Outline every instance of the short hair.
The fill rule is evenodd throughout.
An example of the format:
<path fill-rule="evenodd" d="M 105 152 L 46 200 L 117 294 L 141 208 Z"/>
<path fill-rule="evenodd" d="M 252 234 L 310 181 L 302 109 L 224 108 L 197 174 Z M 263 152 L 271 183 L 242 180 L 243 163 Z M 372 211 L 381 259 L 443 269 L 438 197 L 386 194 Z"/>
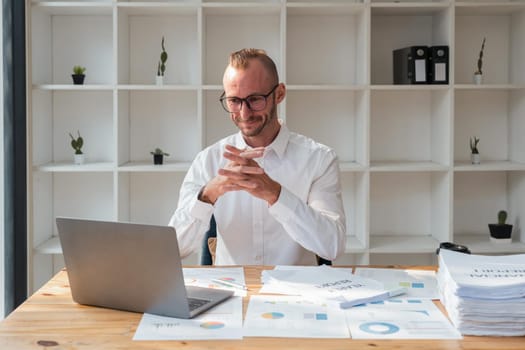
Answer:
<path fill-rule="evenodd" d="M 268 72 L 273 80 L 277 83 L 279 82 L 278 72 L 275 64 L 273 60 L 267 55 L 266 51 L 262 49 L 249 48 L 245 48 L 238 51 L 231 53 L 229 57 L 229 66 L 238 69 L 246 69 L 249 65 L 250 60 L 255 59 L 262 63 L 264 67 Z"/>

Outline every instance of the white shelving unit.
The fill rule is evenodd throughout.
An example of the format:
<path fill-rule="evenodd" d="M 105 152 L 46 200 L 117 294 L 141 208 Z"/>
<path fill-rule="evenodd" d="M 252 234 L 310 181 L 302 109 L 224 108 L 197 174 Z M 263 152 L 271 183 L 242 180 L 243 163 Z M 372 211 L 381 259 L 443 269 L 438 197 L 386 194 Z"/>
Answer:
<path fill-rule="evenodd" d="M 63 265 L 54 220 L 55 216 L 79 216 L 88 218 L 166 224 L 175 208 L 182 179 L 198 151 L 236 130 L 219 104 L 222 75 L 229 52 L 245 47 L 262 47 L 275 59 L 282 80 L 287 84 L 288 96 L 280 108 L 280 115 L 292 129 L 333 147 L 339 155 L 347 222 L 348 242 L 345 256 L 335 263 L 348 264 L 426 264 L 435 263 L 435 250 L 441 240 L 467 244 L 473 252 L 495 254 L 525 252 L 525 137 L 525 0 L 506 1 L 402 0 L 264 0 L 58 1 L 27 1 L 29 141 L 29 260 L 31 289 L 36 289 Z M 392 49 L 414 45 L 448 45 L 450 49 L 449 85 L 393 85 Z M 495 220 L 499 209 L 506 209 L 513 227 L 513 244 L 496 244 L 489 242 L 487 224 Z M 86 164 L 74 166 L 68 133 L 80 131 L 85 140 Z M 169 55 L 164 86 L 154 85 L 162 35 Z M 483 36 L 487 38 L 484 59 L 484 85 L 472 85 L 472 76 Z M 481 165 L 470 165 L 468 141 L 471 136 L 480 137 Z M 70 76 L 73 65 L 87 66 L 85 86 L 72 85 Z M 153 166 L 149 152 L 157 146 L 171 154 L 163 166 Z M 186 263 L 197 263 L 194 255 Z"/>

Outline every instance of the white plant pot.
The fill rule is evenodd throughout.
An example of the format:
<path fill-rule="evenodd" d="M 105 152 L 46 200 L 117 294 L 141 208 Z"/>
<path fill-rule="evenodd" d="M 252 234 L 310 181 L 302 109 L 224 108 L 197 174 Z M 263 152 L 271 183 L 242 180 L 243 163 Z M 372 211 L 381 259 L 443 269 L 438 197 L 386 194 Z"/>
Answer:
<path fill-rule="evenodd" d="M 84 154 L 74 154 L 74 164 L 79 165 L 85 164 L 84 163 Z"/>
<path fill-rule="evenodd" d="M 475 154 L 471 153 L 471 163 L 474 164 L 480 164 L 480 154 Z"/>
<path fill-rule="evenodd" d="M 163 85 L 164 83 L 164 76 L 156 76 L 156 85 Z"/>
<path fill-rule="evenodd" d="M 474 74 L 474 83 L 477 85 L 481 85 L 483 82 L 483 75 L 481 74 Z"/>

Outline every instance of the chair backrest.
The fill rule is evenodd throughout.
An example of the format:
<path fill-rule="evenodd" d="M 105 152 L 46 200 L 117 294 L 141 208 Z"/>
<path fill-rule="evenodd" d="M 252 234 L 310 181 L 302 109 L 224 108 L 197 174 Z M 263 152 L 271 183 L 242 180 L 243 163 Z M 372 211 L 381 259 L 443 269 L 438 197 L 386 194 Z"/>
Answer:
<path fill-rule="evenodd" d="M 201 265 L 213 265 L 214 261 L 216 241 L 216 224 L 213 214 L 210 221 L 210 228 L 206 233 L 203 240 L 202 244 L 201 261 Z M 212 249 L 210 249 L 209 241 L 214 241 Z"/>

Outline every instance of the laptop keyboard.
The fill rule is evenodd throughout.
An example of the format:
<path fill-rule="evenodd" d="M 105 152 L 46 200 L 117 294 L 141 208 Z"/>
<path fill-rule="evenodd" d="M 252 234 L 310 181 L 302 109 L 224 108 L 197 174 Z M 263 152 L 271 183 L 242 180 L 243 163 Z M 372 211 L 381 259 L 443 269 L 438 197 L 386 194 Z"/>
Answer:
<path fill-rule="evenodd" d="M 211 301 L 206 299 L 192 298 L 188 298 L 189 307 L 190 311 L 194 310 L 210 302 Z"/>

